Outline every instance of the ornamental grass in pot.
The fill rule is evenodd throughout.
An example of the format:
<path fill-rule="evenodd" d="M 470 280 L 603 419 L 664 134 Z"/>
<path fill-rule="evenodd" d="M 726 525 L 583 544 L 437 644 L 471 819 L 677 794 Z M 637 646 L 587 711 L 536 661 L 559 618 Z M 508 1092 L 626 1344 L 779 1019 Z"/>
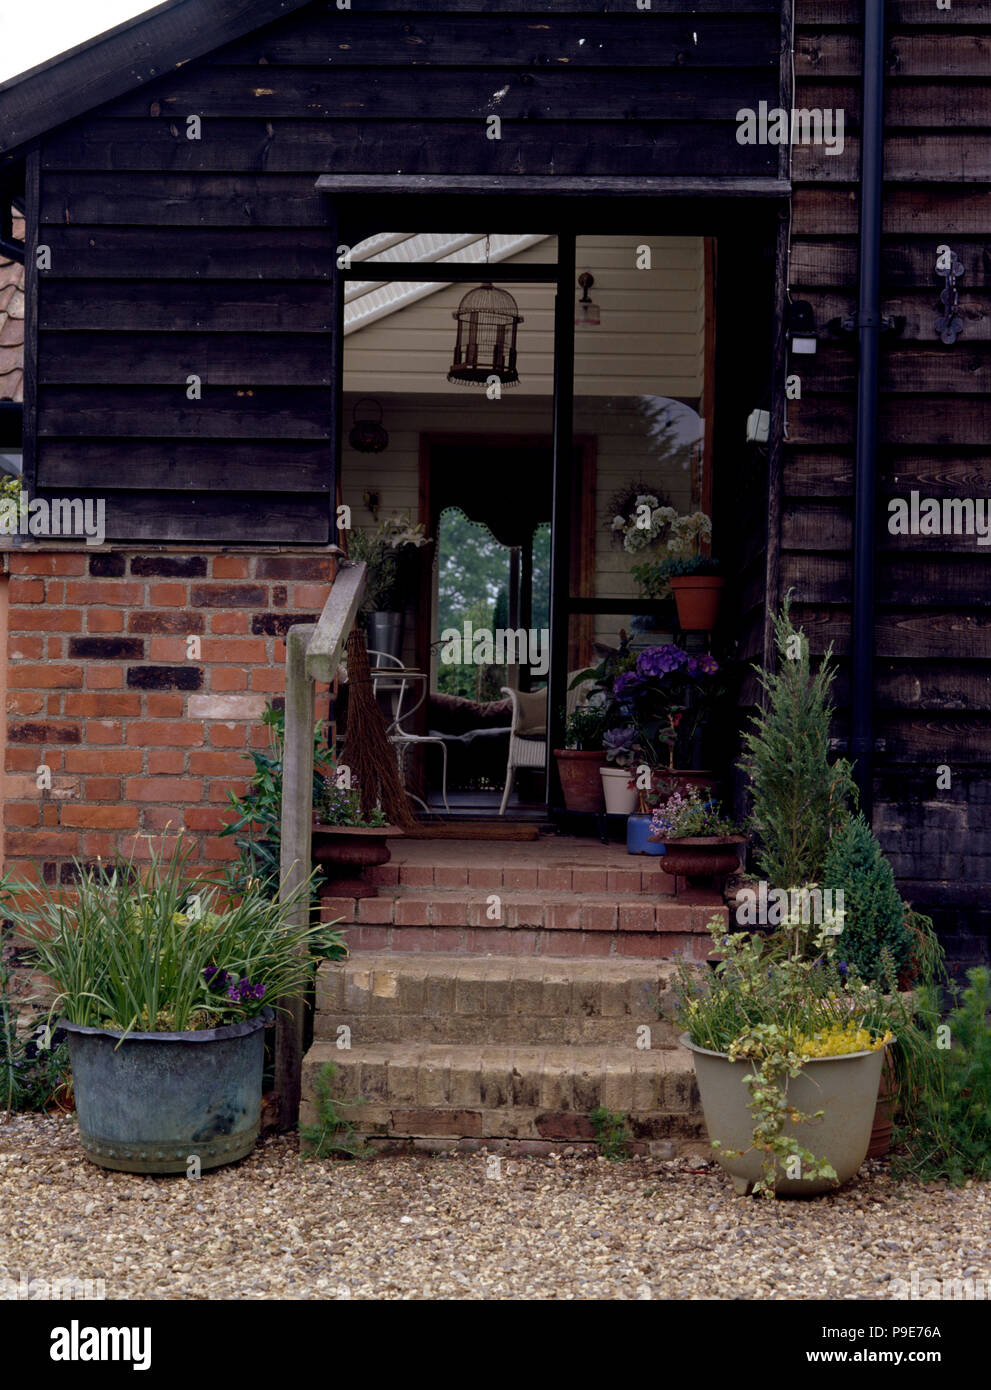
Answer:
<path fill-rule="evenodd" d="M 906 1013 L 900 999 L 864 982 L 838 959 L 831 923 L 817 928 L 814 951 L 782 931 L 769 935 L 727 932 L 716 917 L 709 925 L 719 962 L 705 976 L 681 963 L 676 987 L 683 1042 L 693 1053 L 707 1129 L 718 1160 L 741 1195 L 751 1190 L 764 1196 L 813 1196 L 832 1190 L 855 1175 L 867 1153 L 885 1053 Z"/>
<path fill-rule="evenodd" d="M 48 979 L 54 991 L 49 1023 L 58 1015 L 68 1040 L 80 1141 L 88 1159 L 105 1168 L 144 1173 L 185 1173 L 216 1167 L 245 1157 L 260 1134 L 265 1029 L 282 1000 L 308 989 L 318 960 L 346 955 L 340 936 L 323 925 L 294 922 L 300 904 L 310 900 L 309 879 L 279 900 L 277 882 L 253 880 L 239 899 L 223 900 L 216 883 L 188 871 L 193 848 L 179 837 L 171 850 L 153 846 L 147 864 L 119 858 L 98 868 L 76 863 L 76 882 L 70 893 L 43 885 L 5 884 L 5 911 L 29 945 L 30 964 Z"/>

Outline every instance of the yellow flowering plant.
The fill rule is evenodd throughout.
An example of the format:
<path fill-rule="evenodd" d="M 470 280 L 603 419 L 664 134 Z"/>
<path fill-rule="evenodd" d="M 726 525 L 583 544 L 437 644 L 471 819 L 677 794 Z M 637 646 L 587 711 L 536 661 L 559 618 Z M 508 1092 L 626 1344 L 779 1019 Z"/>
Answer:
<path fill-rule="evenodd" d="M 753 1065 L 744 1083 L 749 1089 L 753 1126 L 751 1147 L 763 1154 L 761 1177 L 753 1190 L 772 1198 L 784 1166 L 797 1157 L 804 1180 L 836 1179 L 832 1166 L 809 1152 L 795 1139 L 794 1127 L 822 1116 L 802 1114 L 787 1102 L 787 1078 L 799 1076 L 810 1061 L 878 1050 L 893 1042 L 907 1006 L 892 988 L 865 984 L 840 956 L 835 932 L 818 933 L 819 952 L 807 955 L 808 941 L 789 933 L 728 933 L 720 918 L 713 918 L 708 927 L 719 958 L 713 970 L 704 975 L 680 961 L 676 983 L 677 1019 L 694 1045 Z"/>

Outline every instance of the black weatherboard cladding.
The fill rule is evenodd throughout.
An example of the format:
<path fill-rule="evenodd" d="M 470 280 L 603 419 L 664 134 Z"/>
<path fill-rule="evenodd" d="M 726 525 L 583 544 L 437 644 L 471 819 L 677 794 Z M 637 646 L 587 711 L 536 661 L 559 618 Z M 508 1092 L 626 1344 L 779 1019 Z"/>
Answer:
<path fill-rule="evenodd" d="M 782 14 L 771 0 L 702 0 L 691 8 L 655 0 L 649 12 L 628 3 L 406 3 L 401 12 L 378 0 L 364 0 L 358 11 L 311 4 L 169 71 L 44 134 L 27 183 L 40 215 L 38 242 L 50 248 L 51 268 L 37 272 L 37 412 L 29 431 L 36 441 L 36 492 L 107 497 L 110 538 L 322 542 L 330 540 L 333 497 L 337 213 L 335 199 L 314 186 L 320 174 L 503 175 L 525 182 L 603 176 L 678 182 L 708 193 L 779 178 L 779 148 L 736 143 L 737 110 L 778 99 Z M 410 221 L 411 208 L 386 199 L 392 220 L 363 230 L 391 230 Z M 486 138 L 491 115 L 501 117 L 501 140 Z"/>

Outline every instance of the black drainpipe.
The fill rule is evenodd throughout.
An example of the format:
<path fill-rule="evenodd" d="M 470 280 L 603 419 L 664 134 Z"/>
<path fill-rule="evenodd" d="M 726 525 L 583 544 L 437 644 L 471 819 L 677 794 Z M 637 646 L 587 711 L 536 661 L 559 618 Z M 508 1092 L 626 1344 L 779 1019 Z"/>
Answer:
<path fill-rule="evenodd" d="M 850 751 L 855 761 L 854 773 L 860 795 L 860 806 L 870 822 L 873 802 L 874 726 L 873 722 L 875 561 L 879 341 L 881 329 L 880 284 L 881 213 L 883 176 L 883 112 L 885 45 L 884 0 L 864 0 L 863 74 L 859 235 L 859 291 L 857 316 L 858 358 L 853 556 L 853 602 L 851 644 L 852 709 Z"/>

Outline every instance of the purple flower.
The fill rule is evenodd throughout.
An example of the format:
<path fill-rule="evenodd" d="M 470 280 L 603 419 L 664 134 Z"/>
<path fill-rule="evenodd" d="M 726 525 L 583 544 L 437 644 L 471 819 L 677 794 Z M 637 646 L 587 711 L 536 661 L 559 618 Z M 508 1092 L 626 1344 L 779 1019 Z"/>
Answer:
<path fill-rule="evenodd" d="M 219 967 L 214 965 L 210 965 L 204 968 L 203 974 L 205 982 L 212 988 L 217 989 L 223 989 L 229 984 L 233 977 Z"/>
<path fill-rule="evenodd" d="M 253 985 L 248 978 L 244 977 L 238 982 L 230 984 L 227 990 L 227 997 L 234 1003 L 247 1003 L 253 1000 L 259 1001 L 265 996 L 266 988 L 264 984 Z"/>
<path fill-rule="evenodd" d="M 687 665 L 688 675 L 713 675 L 718 672 L 719 666 L 715 659 L 709 654 L 703 654 L 689 658 Z"/>
<path fill-rule="evenodd" d="M 673 643 L 650 648 L 642 652 L 637 659 L 637 674 L 643 678 L 662 677 L 683 668 L 689 660 L 687 653 Z"/>
<path fill-rule="evenodd" d="M 840 961 L 838 964 L 838 970 L 841 977 L 845 979 L 848 973 L 849 968 L 846 961 Z"/>
<path fill-rule="evenodd" d="M 626 672 L 617 677 L 613 686 L 613 695 L 618 698 L 623 695 L 624 692 L 631 691 L 639 685 L 639 678 L 634 672 Z"/>
<path fill-rule="evenodd" d="M 634 729 L 630 726 L 614 729 L 606 731 L 603 736 L 603 744 L 606 751 L 615 753 L 629 751 L 632 747 L 634 736 Z"/>

